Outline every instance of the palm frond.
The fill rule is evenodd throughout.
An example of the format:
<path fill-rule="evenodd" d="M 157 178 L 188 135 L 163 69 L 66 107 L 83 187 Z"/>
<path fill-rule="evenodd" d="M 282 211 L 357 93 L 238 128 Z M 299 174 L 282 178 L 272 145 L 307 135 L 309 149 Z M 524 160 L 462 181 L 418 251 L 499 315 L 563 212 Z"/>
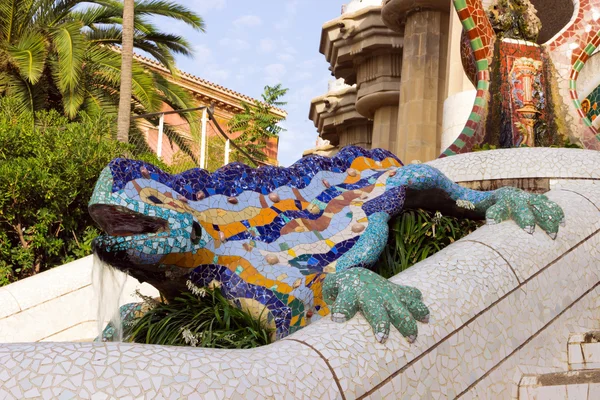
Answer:
<path fill-rule="evenodd" d="M 160 95 L 154 88 L 155 83 L 152 74 L 146 70 L 142 65 L 134 61 L 132 72 L 132 85 L 133 97 L 137 101 L 145 108 L 146 112 L 154 112 L 159 111 L 162 104 Z M 118 91 L 120 80 L 120 73 L 121 61 L 120 54 L 107 48 L 98 48 L 90 51 L 90 61 L 94 63 L 93 68 L 97 75 L 94 79 L 101 79 L 105 85 L 113 87 Z"/>
<path fill-rule="evenodd" d="M 195 29 L 204 32 L 205 30 L 205 25 L 202 18 L 185 6 L 173 2 L 161 0 L 142 0 L 135 3 L 135 13 L 138 15 L 143 15 L 162 16 L 181 21 Z"/>
<path fill-rule="evenodd" d="M 91 115 L 117 115 L 118 97 L 114 91 L 108 90 L 104 87 L 99 85 L 94 86 L 90 85 L 91 86 L 85 89 L 85 100 L 81 108 Z"/>
<path fill-rule="evenodd" d="M 176 35 L 159 32 L 151 32 L 146 34 L 137 36 L 136 39 L 152 42 L 158 45 L 162 45 L 164 50 L 169 50 L 176 53 L 188 56 L 193 54 L 192 45 L 185 39 L 183 37 Z"/>
<path fill-rule="evenodd" d="M 74 19 L 82 22 L 84 26 L 97 28 L 97 25 L 113 24 L 113 18 L 122 17 L 122 15 L 119 15 L 117 10 L 113 8 L 102 6 L 97 7 L 89 7 L 84 10 L 78 11 L 72 11 L 70 15 Z"/>
<path fill-rule="evenodd" d="M 42 95 L 43 91 L 41 87 L 37 87 L 31 84 L 27 81 L 23 80 L 21 76 L 17 74 L 12 74 L 6 88 L 6 94 L 14 98 L 16 108 L 19 113 L 24 112 L 28 112 L 32 114 L 39 109 L 44 100 Z"/>
<path fill-rule="evenodd" d="M 122 38 L 122 31 L 120 27 L 116 26 L 101 26 L 103 27 L 95 28 L 85 32 L 88 41 L 93 44 L 98 45 L 120 45 Z"/>
<path fill-rule="evenodd" d="M 57 54 L 57 64 L 51 64 L 55 82 L 62 95 L 63 105 L 65 113 L 69 118 L 73 118 L 84 101 L 84 92 L 81 79 L 82 75 L 83 64 L 87 49 L 87 43 L 84 36 L 80 31 L 82 25 L 78 22 L 63 23 L 56 28 L 51 33 L 52 40 Z"/>
<path fill-rule="evenodd" d="M 35 13 L 32 17 L 39 24 L 48 27 L 53 27 L 68 20 L 71 20 L 70 15 L 74 7 L 82 3 L 87 3 L 87 1 L 77 0 L 57 0 L 53 1 L 42 1 L 43 5 Z"/>
<path fill-rule="evenodd" d="M 158 73 L 154 72 L 154 79 L 156 83 L 156 89 L 162 94 L 162 98 L 165 103 L 175 110 L 193 108 L 197 106 L 191 94 L 180 86 Z M 201 125 L 199 121 L 199 112 L 184 113 L 179 115 L 188 123 L 191 137 L 195 139 L 199 139 L 201 131 Z"/>
<path fill-rule="evenodd" d="M 134 48 L 144 51 L 148 53 L 164 66 L 172 73 L 176 73 L 177 70 L 174 57 L 169 50 L 165 48 L 161 44 L 160 46 L 148 41 L 143 40 L 139 38 L 134 38 Z"/>
<path fill-rule="evenodd" d="M 7 51 L 11 58 L 11 62 L 19 71 L 22 78 L 32 84 L 37 83 L 41 76 L 44 70 L 46 61 L 47 51 L 46 41 L 41 34 L 34 32 L 30 32 L 19 39 L 15 45 L 8 47 Z"/>
<path fill-rule="evenodd" d="M 32 0 L 2 0 L 0 3 L 0 40 L 10 44 L 24 32 L 24 28 L 30 24 L 30 17 L 29 13 L 32 7 Z"/>

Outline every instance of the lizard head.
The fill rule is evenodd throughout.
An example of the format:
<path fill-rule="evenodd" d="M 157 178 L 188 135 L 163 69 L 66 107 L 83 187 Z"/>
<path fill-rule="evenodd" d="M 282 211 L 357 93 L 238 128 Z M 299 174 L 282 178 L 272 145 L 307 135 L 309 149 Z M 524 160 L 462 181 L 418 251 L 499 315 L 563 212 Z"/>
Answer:
<path fill-rule="evenodd" d="M 147 282 L 153 285 L 169 298 L 183 291 L 191 265 L 185 260 L 205 246 L 207 238 L 194 214 L 196 210 L 189 205 L 192 196 L 190 188 L 185 189 L 186 181 L 181 175 L 172 176 L 149 164 L 139 161 L 123 159 L 114 159 L 101 173 L 88 206 L 89 213 L 105 234 L 94 239 L 92 246 L 94 253 L 103 261 L 143 282 Z"/>

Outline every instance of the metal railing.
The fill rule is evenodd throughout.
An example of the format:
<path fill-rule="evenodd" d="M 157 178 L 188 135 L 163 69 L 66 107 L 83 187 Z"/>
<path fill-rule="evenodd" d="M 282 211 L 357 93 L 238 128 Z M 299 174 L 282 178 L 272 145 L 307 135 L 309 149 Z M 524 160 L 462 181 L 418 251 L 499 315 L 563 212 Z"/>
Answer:
<path fill-rule="evenodd" d="M 156 154 L 159 159 L 163 157 L 162 148 L 164 137 L 164 119 L 165 115 L 189 113 L 189 112 L 202 111 L 202 115 L 200 119 L 201 125 L 201 131 L 199 147 L 199 167 L 207 169 L 207 132 L 208 122 L 211 121 L 219 134 L 224 141 L 224 152 L 223 165 L 228 165 L 232 146 L 243 156 L 256 165 L 261 164 L 249 154 L 232 139 L 228 135 L 219 124 L 214 115 L 214 104 L 210 106 L 203 106 L 192 108 L 177 110 L 156 112 L 132 116 L 132 120 L 139 119 L 147 119 L 159 116 L 158 130 L 158 134 L 156 150 Z"/>

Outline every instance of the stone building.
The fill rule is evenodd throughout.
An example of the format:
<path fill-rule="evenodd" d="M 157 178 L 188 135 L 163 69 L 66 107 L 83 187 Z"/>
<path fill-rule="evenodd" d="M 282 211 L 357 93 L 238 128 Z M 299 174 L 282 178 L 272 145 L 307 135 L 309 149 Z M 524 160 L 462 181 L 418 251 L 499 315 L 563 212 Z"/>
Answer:
<path fill-rule="evenodd" d="M 404 162 L 420 161 L 424 162 L 435 159 L 459 137 L 472 112 L 477 90 L 464 71 L 460 47 L 465 45 L 462 25 L 451 0 L 352 0 L 343 8 L 340 16 L 323 24 L 320 46 L 320 51 L 329 63 L 332 75 L 346 83 L 331 85 L 327 93 L 312 100 L 309 117 L 314 123 L 321 137 L 339 148 L 351 144 L 372 148 L 380 147 L 394 152 Z M 531 0 L 537 7 L 543 28 L 537 43 L 548 43 L 573 18 L 573 2 L 569 0 L 553 0 L 551 10 L 543 0 Z M 494 0 L 483 0 L 481 5 L 487 9 Z"/>

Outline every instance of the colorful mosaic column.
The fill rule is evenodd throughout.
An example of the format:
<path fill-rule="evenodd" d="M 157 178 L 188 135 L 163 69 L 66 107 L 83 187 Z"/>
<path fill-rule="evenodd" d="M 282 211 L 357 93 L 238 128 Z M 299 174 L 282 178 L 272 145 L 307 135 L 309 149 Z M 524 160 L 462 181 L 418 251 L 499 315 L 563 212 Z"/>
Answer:
<path fill-rule="evenodd" d="M 469 40 L 474 56 L 476 68 L 477 93 L 472 112 L 463 130 L 455 142 L 439 156 L 444 157 L 471 151 L 474 145 L 482 141 L 484 133 L 484 126 L 481 122 L 487 115 L 489 97 L 490 75 L 489 67 L 493 54 L 494 33 L 480 0 L 454 0 L 453 3 Z"/>

